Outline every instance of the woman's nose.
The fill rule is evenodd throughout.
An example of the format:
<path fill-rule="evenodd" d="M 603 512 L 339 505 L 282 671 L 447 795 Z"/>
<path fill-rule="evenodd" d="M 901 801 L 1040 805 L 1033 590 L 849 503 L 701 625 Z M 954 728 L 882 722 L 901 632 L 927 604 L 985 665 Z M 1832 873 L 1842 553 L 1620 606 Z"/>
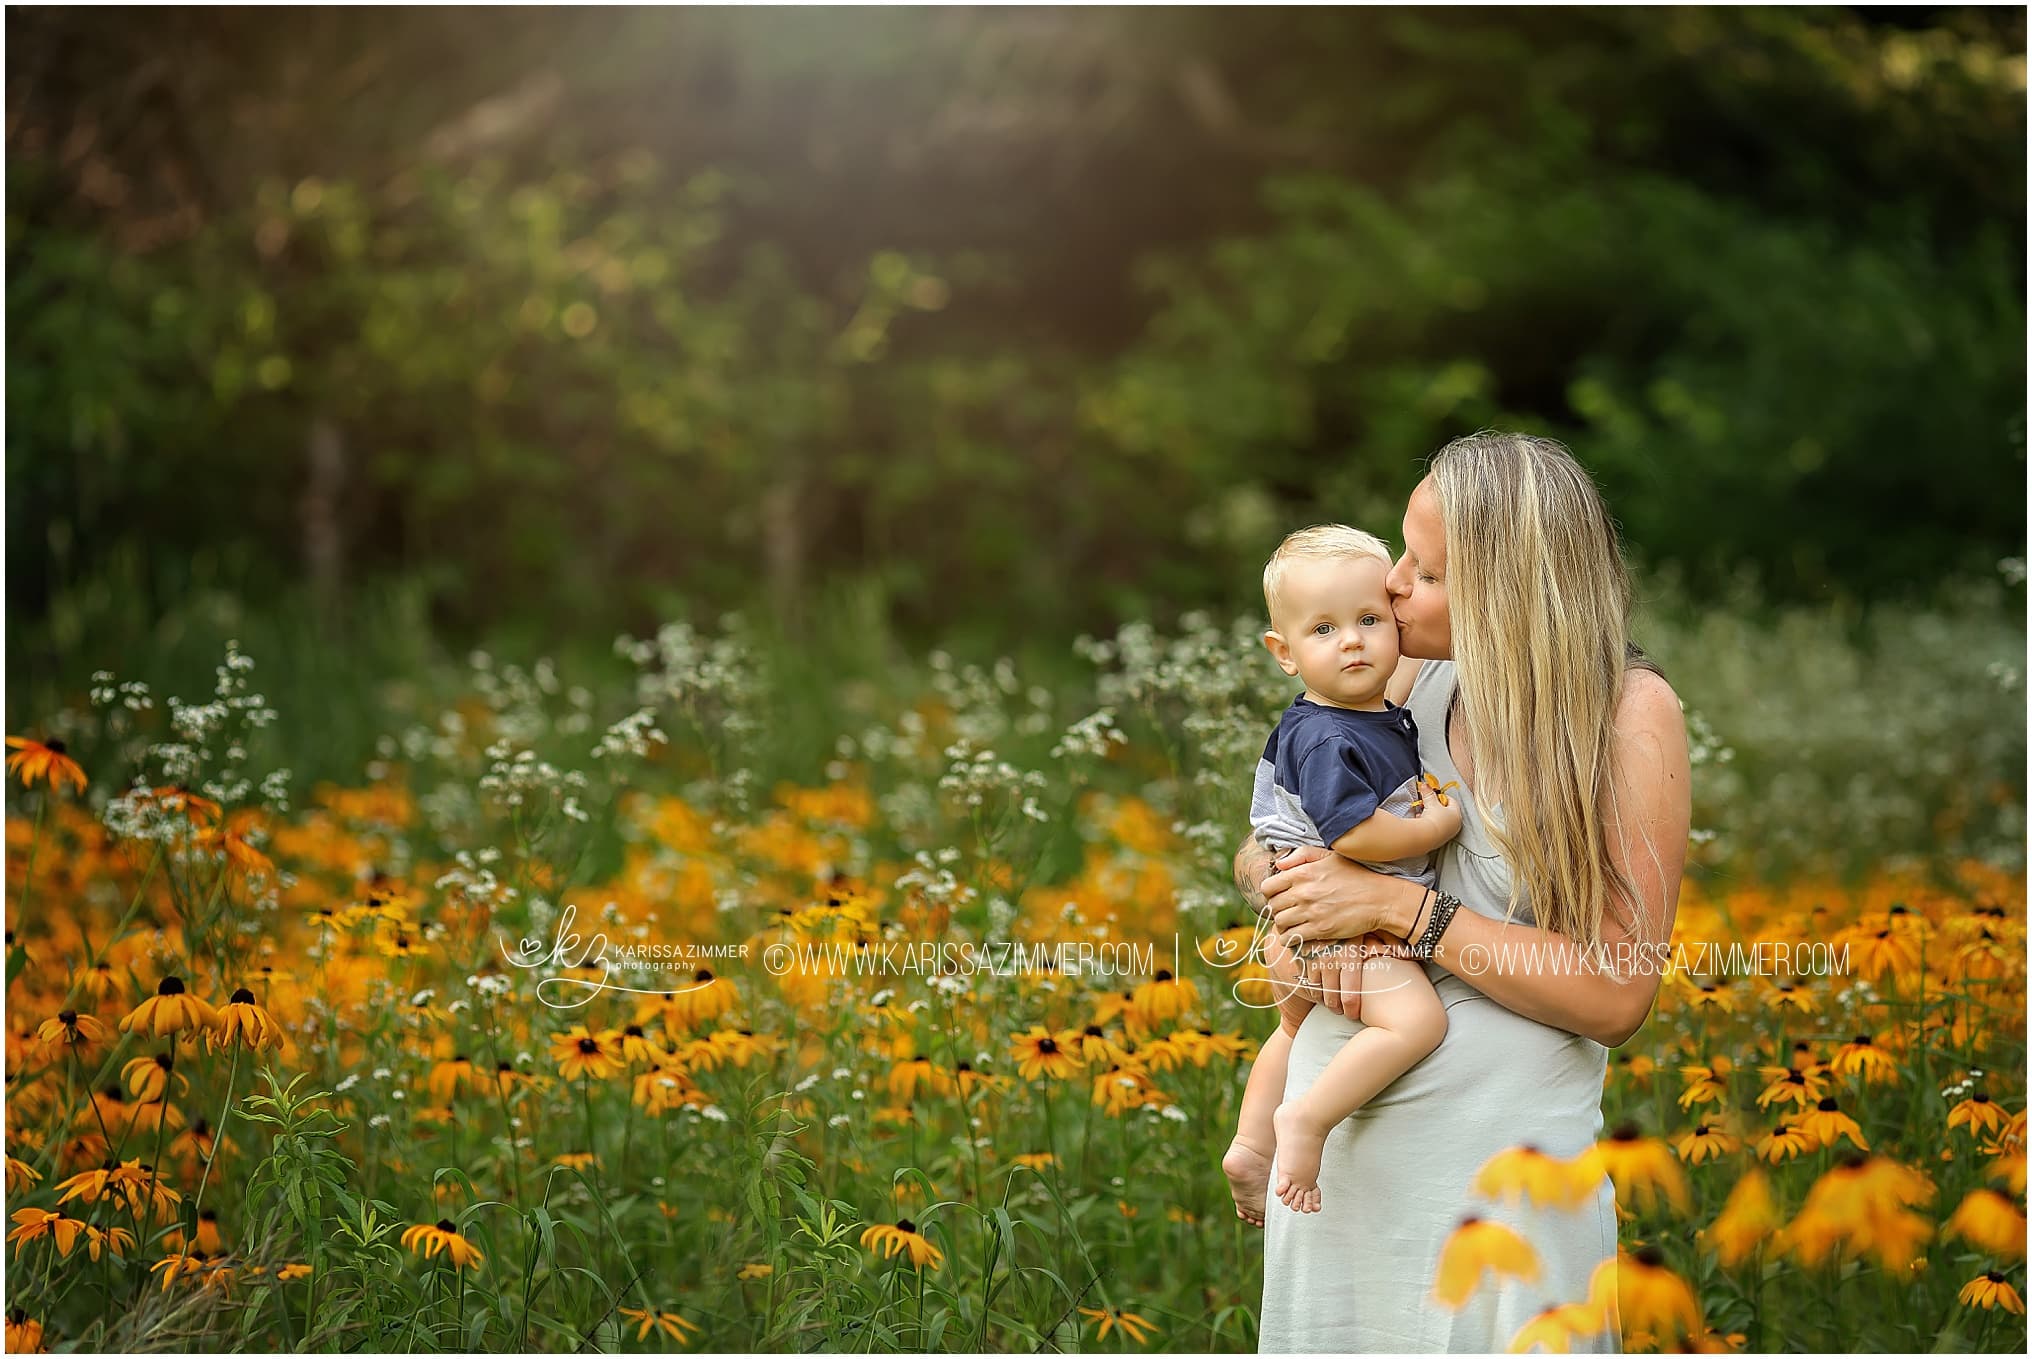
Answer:
<path fill-rule="evenodd" d="M 1408 553 L 1398 559 L 1386 576 L 1386 588 L 1392 596 L 1402 596 L 1408 594 L 1409 559 Z"/>

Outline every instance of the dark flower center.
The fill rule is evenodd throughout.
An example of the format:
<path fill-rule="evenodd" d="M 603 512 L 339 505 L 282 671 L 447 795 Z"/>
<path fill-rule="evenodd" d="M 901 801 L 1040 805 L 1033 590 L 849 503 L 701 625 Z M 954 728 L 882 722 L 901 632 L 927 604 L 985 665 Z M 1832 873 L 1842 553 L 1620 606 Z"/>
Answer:
<path fill-rule="evenodd" d="M 1038 1041 L 1038 1049 L 1040 1053 L 1055 1053 L 1059 1050 L 1054 1039 L 1047 1037 Z"/>
<path fill-rule="evenodd" d="M 1631 1122 L 1626 1122 L 1616 1126 L 1611 1135 L 1611 1141 L 1626 1142 L 1638 1140 L 1641 1135 L 1637 1125 Z"/>
<path fill-rule="evenodd" d="M 158 1055 L 155 1059 L 156 1064 L 164 1071 L 170 1071 L 173 1067 L 173 1053 L 166 1052 Z"/>
<path fill-rule="evenodd" d="M 1817 1109 L 1821 1111 L 1833 1112 L 1838 1110 L 1837 1102 L 1832 1096 L 1823 1098 L 1818 1102 Z"/>
<path fill-rule="evenodd" d="M 623 1030 L 626 1036 L 639 1038 L 644 1036 L 644 1031 L 640 1025 L 631 1023 Z"/>
<path fill-rule="evenodd" d="M 457 1230 L 454 1224 L 449 1220 L 441 1220 L 437 1225 L 437 1229 L 441 1232 L 456 1235 Z"/>
<path fill-rule="evenodd" d="M 578 1040 L 577 1046 L 580 1053 L 590 1055 L 599 1052 L 599 1045 L 596 1039 L 588 1037 Z"/>
<path fill-rule="evenodd" d="M 909 1234 L 915 1234 L 916 1229 L 911 1220 L 906 1218 L 898 1221 L 896 1226 L 899 1231 Z"/>
<path fill-rule="evenodd" d="M 64 1010 L 59 1013 L 58 1019 L 67 1028 L 76 1026 L 77 1016 L 76 1012 L 72 1010 Z"/>
<path fill-rule="evenodd" d="M 1858 1034 L 1852 1041 L 1853 1045 L 1867 1047 L 1872 1045 L 1872 1040 L 1870 1036 L 1866 1034 Z"/>
<path fill-rule="evenodd" d="M 1984 1276 L 1985 1280 L 1993 1284 L 1999 1284 L 2006 1281 L 2006 1276 L 2000 1272 L 1994 1270 L 1986 1271 Z"/>
<path fill-rule="evenodd" d="M 971 1062 L 963 1060 L 956 1065 L 956 1071 L 972 1071 L 973 1069 Z"/>
<path fill-rule="evenodd" d="M 1663 1252 L 1656 1245 L 1647 1245 L 1636 1252 L 1635 1258 L 1646 1265 L 1654 1267 L 1662 1266 L 1664 1262 Z"/>
<path fill-rule="evenodd" d="M 1090 1025 L 1085 1028 L 1084 1032 L 1086 1036 L 1095 1037 L 1104 1037 L 1103 1031 L 1098 1025 Z"/>
<path fill-rule="evenodd" d="M 1167 969 L 1159 969 L 1155 974 L 1154 980 L 1157 982 L 1166 982 L 1173 980 L 1173 974 Z"/>
<path fill-rule="evenodd" d="M 162 996 L 179 995 L 185 993 L 185 987 L 180 978 L 173 976 L 163 978 L 159 985 L 157 995 Z"/>
<path fill-rule="evenodd" d="M 1985 1093 L 1978 1092 L 1971 1097 L 1972 1102 L 1978 1104 L 1986 1104 L 1990 1102 L 1990 1097 Z"/>
<path fill-rule="evenodd" d="M 1710 1129 L 1709 1125 L 1702 1123 L 1696 1127 L 1694 1135 L 1698 1137 L 1708 1136 Z"/>
<path fill-rule="evenodd" d="M 236 989 L 231 995 L 229 1003 L 234 1004 L 251 1004 L 255 1003 L 256 998 L 250 989 L 243 987 Z"/>
<path fill-rule="evenodd" d="M 53 753 L 61 755 L 66 753 L 67 747 L 64 741 L 59 738 L 53 738 L 45 743 L 45 748 Z"/>
<path fill-rule="evenodd" d="M 695 973 L 695 980 L 701 983 L 711 982 L 715 979 L 714 974 L 709 968 L 700 968 Z"/>

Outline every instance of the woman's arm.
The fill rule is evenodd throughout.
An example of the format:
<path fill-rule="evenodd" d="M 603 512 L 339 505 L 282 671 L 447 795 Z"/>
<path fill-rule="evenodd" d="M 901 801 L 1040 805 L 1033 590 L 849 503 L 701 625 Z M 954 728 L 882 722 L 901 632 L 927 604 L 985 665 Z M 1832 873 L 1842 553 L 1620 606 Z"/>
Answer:
<path fill-rule="evenodd" d="M 1615 782 L 1622 794 L 1607 824 L 1609 858 L 1632 885 L 1633 898 L 1602 923 L 1609 961 L 1618 964 L 1622 979 L 1580 965 L 1568 940 L 1549 930 L 1489 919 L 1466 910 L 1456 911 L 1436 949 L 1435 960 L 1518 1014 L 1616 1047 L 1640 1029 L 1656 996 L 1663 949 L 1669 946 L 1690 826 L 1690 774 L 1683 723 L 1676 697 L 1662 678 L 1642 670 L 1631 672 L 1618 714 Z M 1414 922 L 1422 931 L 1424 891 L 1417 884 L 1373 873 L 1336 856 L 1326 856 L 1274 872 L 1261 884 L 1279 930 L 1313 940 L 1349 937 L 1377 928 L 1410 939 Z M 1330 1009 L 1335 999 L 1332 986 L 1323 986 Z"/>

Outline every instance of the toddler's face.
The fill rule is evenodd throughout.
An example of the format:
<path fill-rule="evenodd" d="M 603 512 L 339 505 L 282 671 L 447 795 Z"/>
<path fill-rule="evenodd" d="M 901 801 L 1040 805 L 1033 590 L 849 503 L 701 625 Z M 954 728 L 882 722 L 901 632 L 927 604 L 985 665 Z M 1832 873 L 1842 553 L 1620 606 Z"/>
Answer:
<path fill-rule="evenodd" d="M 1278 608 L 1265 642 L 1286 673 L 1300 678 L 1315 697 L 1342 706 L 1370 705 L 1380 700 L 1399 659 L 1397 628 L 1386 583 L 1388 567 L 1368 557 L 1300 559 L 1287 565 L 1280 582 Z"/>

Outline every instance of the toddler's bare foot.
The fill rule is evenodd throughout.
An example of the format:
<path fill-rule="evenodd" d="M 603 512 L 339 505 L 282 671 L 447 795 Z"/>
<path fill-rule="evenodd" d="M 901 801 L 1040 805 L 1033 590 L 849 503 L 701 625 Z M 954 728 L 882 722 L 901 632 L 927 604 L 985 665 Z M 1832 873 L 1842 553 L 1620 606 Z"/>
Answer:
<path fill-rule="evenodd" d="M 1288 1207 L 1297 1212 L 1312 1213 L 1320 1211 L 1321 1199 L 1318 1178 L 1327 1129 L 1316 1127 L 1297 1102 L 1285 1102 L 1275 1111 L 1274 1122 L 1278 1140 L 1277 1153 L 1278 1174 L 1275 1192 Z"/>
<path fill-rule="evenodd" d="M 1237 1216 L 1246 1222 L 1259 1228 L 1263 1226 L 1271 1156 L 1237 1135 L 1223 1159 L 1222 1168 L 1230 1183 Z"/>

